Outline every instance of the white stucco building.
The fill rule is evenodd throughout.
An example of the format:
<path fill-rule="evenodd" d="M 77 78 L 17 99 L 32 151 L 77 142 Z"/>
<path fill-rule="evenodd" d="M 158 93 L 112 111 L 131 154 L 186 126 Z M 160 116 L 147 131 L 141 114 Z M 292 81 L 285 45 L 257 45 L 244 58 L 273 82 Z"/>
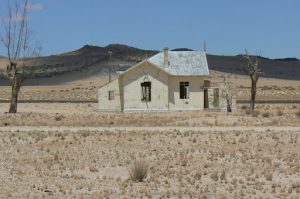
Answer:
<path fill-rule="evenodd" d="M 205 52 L 187 51 L 170 51 L 164 48 L 164 51 L 131 67 L 119 74 L 118 78 L 99 88 L 98 93 L 98 109 L 101 111 L 160 111 L 193 110 L 202 110 L 205 108 L 220 108 L 221 102 L 220 93 L 218 88 L 209 88 L 209 81 L 205 80 L 209 75 L 209 70 Z"/>

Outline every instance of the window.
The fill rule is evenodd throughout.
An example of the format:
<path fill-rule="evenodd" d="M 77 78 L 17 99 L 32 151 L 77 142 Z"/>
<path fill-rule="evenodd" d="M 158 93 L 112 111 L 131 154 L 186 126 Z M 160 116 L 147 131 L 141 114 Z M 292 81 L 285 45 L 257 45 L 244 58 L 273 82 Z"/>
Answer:
<path fill-rule="evenodd" d="M 108 96 L 108 97 L 110 101 L 113 100 L 114 100 L 115 96 L 114 95 L 114 91 L 109 91 Z"/>
<path fill-rule="evenodd" d="M 189 99 L 189 82 L 180 82 L 180 99 Z"/>
<path fill-rule="evenodd" d="M 142 97 L 141 101 L 143 101 L 147 102 L 151 101 L 151 82 L 143 82 L 142 84 L 141 82 L 142 93 Z"/>

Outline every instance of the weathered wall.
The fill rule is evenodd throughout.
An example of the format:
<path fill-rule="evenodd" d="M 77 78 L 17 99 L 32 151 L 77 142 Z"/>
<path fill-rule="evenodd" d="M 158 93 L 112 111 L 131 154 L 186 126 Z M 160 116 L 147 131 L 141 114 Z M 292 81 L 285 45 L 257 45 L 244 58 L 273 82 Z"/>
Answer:
<path fill-rule="evenodd" d="M 119 85 L 119 79 L 116 79 L 109 83 L 98 89 L 98 109 L 101 111 L 121 111 L 121 107 Z M 109 100 L 109 91 L 114 91 L 114 98 L 113 100 Z"/>
<path fill-rule="evenodd" d="M 204 92 L 203 87 L 204 83 L 204 79 L 203 77 L 191 76 L 170 76 L 169 81 L 169 106 L 170 110 L 202 110 L 204 107 Z M 189 82 L 189 99 L 180 99 L 180 82 Z"/>
<path fill-rule="evenodd" d="M 155 111 L 178 110 L 203 110 L 204 106 L 204 92 L 203 88 L 204 82 L 204 78 L 195 76 L 171 76 L 167 73 L 148 62 L 143 62 L 138 66 L 131 69 L 112 82 L 102 87 L 98 90 L 99 110 L 108 111 L 145 111 L 149 110 Z M 147 81 L 151 81 L 151 102 L 146 102 L 142 101 L 142 92 L 141 83 Z M 180 82 L 189 82 L 189 99 L 180 99 Z M 114 91 L 115 96 L 114 100 L 109 100 L 109 91 Z"/>
<path fill-rule="evenodd" d="M 122 75 L 123 90 L 124 96 L 123 103 L 124 111 L 137 110 L 168 110 L 168 83 L 169 75 L 160 69 L 147 62 L 143 62 L 142 64 L 128 71 Z M 142 95 L 141 83 L 147 81 L 151 81 L 151 102 L 145 102 L 141 101 Z"/>

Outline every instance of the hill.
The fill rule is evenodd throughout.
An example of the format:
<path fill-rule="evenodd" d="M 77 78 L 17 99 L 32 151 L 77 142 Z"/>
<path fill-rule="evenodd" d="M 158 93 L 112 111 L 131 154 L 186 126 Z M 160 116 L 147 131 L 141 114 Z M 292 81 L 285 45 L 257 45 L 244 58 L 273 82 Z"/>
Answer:
<path fill-rule="evenodd" d="M 29 81 L 28 84 L 47 85 L 52 85 L 88 78 L 92 76 L 98 76 L 108 75 L 109 67 L 113 73 L 121 66 L 128 67 L 128 65 L 133 65 L 143 60 L 147 57 L 155 55 L 158 51 L 140 49 L 124 45 L 116 44 L 113 44 L 103 47 L 94 46 L 90 45 L 86 45 L 77 50 L 57 55 L 35 58 L 27 60 L 29 64 L 37 67 L 38 69 L 34 76 L 34 80 Z M 270 59 L 262 57 L 259 58 L 262 70 L 267 78 L 273 78 L 293 80 L 300 80 L 300 61 L 294 58 L 276 59 Z M 246 59 L 241 55 L 231 56 L 209 55 L 207 57 L 209 66 L 211 71 L 215 71 L 240 75 L 244 75 L 243 66 L 246 66 Z M 0 58 L 0 67 L 5 67 L 4 58 Z M 173 49 L 176 50 L 192 50 L 185 48 Z M 112 51 L 111 62 L 108 51 Z M 5 81 L 2 79 L 0 82 L 2 85 Z"/>
<path fill-rule="evenodd" d="M 291 80 L 300 80 L 300 62 L 297 58 L 275 59 L 271 59 L 263 57 L 259 57 L 259 62 L 265 77 L 268 78 L 284 79 Z M 211 70 L 214 70 L 222 72 L 229 73 L 244 75 L 245 73 L 243 68 L 246 67 L 247 63 L 245 59 L 242 55 L 230 56 L 208 55 L 207 57 L 209 66 Z"/>
<path fill-rule="evenodd" d="M 68 52 L 62 54 L 43 57 L 32 58 L 27 60 L 28 64 L 38 68 L 35 72 L 34 80 L 29 81 L 39 84 L 37 85 L 57 84 L 75 80 L 87 78 L 91 76 L 102 75 L 106 75 L 108 72 L 108 68 L 111 68 L 112 72 L 115 72 L 120 65 L 133 65 L 143 60 L 148 56 L 153 56 L 158 51 L 144 50 L 124 45 L 112 44 L 104 47 L 93 46 L 91 45 L 86 45 L 79 49 L 74 51 Z M 0 59 L 0 67 L 5 68 L 6 64 L 4 59 Z M 111 61 L 108 54 L 108 50 L 112 52 Z M 0 82 L 4 83 L 3 78 Z"/>

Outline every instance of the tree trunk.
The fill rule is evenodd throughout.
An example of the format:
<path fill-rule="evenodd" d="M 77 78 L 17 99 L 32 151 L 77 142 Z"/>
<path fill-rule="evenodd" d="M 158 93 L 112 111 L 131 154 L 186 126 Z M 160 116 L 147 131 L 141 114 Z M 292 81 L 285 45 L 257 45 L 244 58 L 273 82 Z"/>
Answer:
<path fill-rule="evenodd" d="M 18 99 L 18 95 L 20 88 L 20 84 L 19 84 L 17 79 L 13 79 L 12 86 L 11 102 L 10 104 L 9 113 L 17 113 L 17 107 Z"/>
<path fill-rule="evenodd" d="M 252 81 L 251 89 L 251 93 L 250 108 L 251 112 L 253 113 L 255 108 L 255 104 L 256 92 L 256 88 L 257 80 L 252 79 L 251 81 Z"/>

